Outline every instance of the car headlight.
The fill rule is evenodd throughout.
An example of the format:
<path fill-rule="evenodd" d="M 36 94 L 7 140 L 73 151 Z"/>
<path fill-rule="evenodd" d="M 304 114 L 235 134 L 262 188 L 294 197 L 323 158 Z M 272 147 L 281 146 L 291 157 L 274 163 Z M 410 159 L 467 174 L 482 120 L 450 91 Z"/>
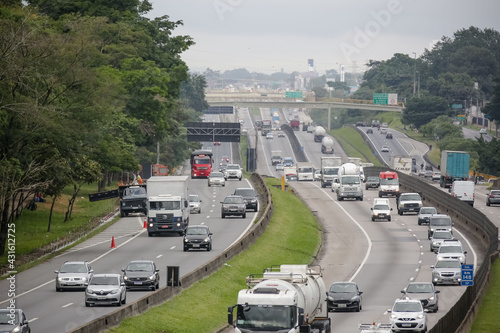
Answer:
<path fill-rule="evenodd" d="M 184 238 L 184 242 L 187 243 L 190 241 L 186 238 Z"/>
<path fill-rule="evenodd" d="M 204 242 L 209 242 L 210 240 L 208 237 L 204 239 Z"/>
<path fill-rule="evenodd" d="M 61 282 L 65 280 L 61 277 L 58 277 L 58 281 Z"/>
<path fill-rule="evenodd" d="M 417 317 L 419 319 L 423 319 L 424 317 L 424 315 L 422 314 L 418 314 Z"/>
<path fill-rule="evenodd" d="M 436 299 L 434 298 L 436 297 L 432 296 L 428 298 L 429 301 L 433 301 Z"/>
<path fill-rule="evenodd" d="M 397 319 L 397 315 L 395 314 L 391 314 L 391 317 L 389 318 L 393 319 Z"/>
<path fill-rule="evenodd" d="M 112 294 L 120 293 L 118 292 L 121 290 L 118 289 L 114 289 L 109 292 Z"/>
<path fill-rule="evenodd" d="M 129 277 L 125 275 L 124 274 L 124 278 L 123 276 L 124 280 L 129 280 Z"/>
<path fill-rule="evenodd" d="M 328 301 L 329 301 L 333 302 L 334 300 L 334 298 L 330 296 L 327 296 Z"/>
<path fill-rule="evenodd" d="M 94 291 L 91 289 L 86 289 L 86 293 L 90 294 L 94 294 Z"/>
<path fill-rule="evenodd" d="M 459 256 L 458 258 L 461 262 L 462 260 L 463 262 L 464 258 L 463 256 Z"/>
<path fill-rule="evenodd" d="M 18 325 L 10 332 L 15 333 L 21 332 L 21 328 L 20 325 Z"/>
<path fill-rule="evenodd" d="M 155 280 L 155 275 L 154 274 L 150 276 L 149 279 L 150 280 Z"/>
<path fill-rule="evenodd" d="M 253 203 L 256 203 L 257 201 L 258 200 L 254 199 L 249 202 Z"/>

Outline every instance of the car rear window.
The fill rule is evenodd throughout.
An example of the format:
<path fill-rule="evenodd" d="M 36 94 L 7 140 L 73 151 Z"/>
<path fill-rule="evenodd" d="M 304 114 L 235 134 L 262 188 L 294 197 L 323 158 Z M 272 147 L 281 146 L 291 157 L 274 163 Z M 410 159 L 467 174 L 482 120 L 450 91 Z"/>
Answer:
<path fill-rule="evenodd" d="M 255 196 L 255 191 L 252 189 L 236 189 L 234 193 L 235 195 L 248 196 Z"/>

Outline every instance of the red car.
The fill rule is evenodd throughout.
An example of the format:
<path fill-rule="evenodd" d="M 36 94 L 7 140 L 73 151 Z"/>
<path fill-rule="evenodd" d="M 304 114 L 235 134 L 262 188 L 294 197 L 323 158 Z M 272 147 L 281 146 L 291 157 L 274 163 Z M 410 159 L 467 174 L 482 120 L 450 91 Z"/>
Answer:
<path fill-rule="evenodd" d="M 221 145 L 221 142 L 214 142 L 213 145 L 216 146 L 216 145 L 219 146 Z"/>

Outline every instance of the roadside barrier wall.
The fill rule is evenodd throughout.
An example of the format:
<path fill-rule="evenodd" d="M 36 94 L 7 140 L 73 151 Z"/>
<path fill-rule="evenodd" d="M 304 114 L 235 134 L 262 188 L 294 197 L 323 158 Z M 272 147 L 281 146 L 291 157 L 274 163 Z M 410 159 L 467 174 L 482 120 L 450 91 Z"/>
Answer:
<path fill-rule="evenodd" d="M 130 303 L 111 313 L 98 318 L 69 332 L 72 333 L 98 333 L 120 324 L 120 322 L 126 318 L 136 316 L 141 314 L 151 307 L 161 305 L 191 286 L 196 282 L 202 280 L 218 270 L 228 261 L 245 250 L 256 241 L 266 229 L 273 214 L 273 205 L 270 192 L 262 177 L 259 174 L 253 173 L 250 179 L 260 194 L 259 199 L 262 207 L 265 207 L 257 222 L 235 243 L 211 261 L 200 267 L 194 271 L 181 277 L 181 287 L 163 287 L 134 302 Z"/>

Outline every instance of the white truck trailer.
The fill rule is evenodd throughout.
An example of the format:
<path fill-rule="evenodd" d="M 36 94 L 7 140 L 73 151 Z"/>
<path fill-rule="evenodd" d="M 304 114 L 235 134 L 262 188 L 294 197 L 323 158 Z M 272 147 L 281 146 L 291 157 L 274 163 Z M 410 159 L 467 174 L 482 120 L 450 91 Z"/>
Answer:
<path fill-rule="evenodd" d="M 321 187 L 324 188 L 332 185 L 334 179 L 338 177 L 338 168 L 342 165 L 342 161 L 340 157 L 321 157 Z"/>
<path fill-rule="evenodd" d="M 325 154 L 333 154 L 334 152 L 334 142 L 333 138 L 325 136 L 322 140 L 321 142 L 322 144 L 321 148 L 321 152 Z"/>
<path fill-rule="evenodd" d="M 297 180 L 300 181 L 313 181 L 314 179 L 314 167 L 312 163 L 308 162 L 297 162 L 296 164 L 296 168 Z"/>
<path fill-rule="evenodd" d="M 411 174 L 412 168 L 412 157 L 410 156 L 399 155 L 395 155 L 391 157 L 391 165 L 394 170 L 407 174 Z"/>
<path fill-rule="evenodd" d="M 352 163 L 345 163 L 339 168 L 338 173 L 338 179 L 334 181 L 338 182 L 337 193 L 337 197 L 338 201 L 342 201 L 345 198 L 354 198 L 357 200 L 363 201 L 363 192 L 361 184 L 360 167 Z"/>
<path fill-rule="evenodd" d="M 147 224 L 148 236 L 152 236 L 156 234 L 167 233 L 176 233 L 182 236 L 189 223 L 189 208 L 187 182 L 188 184 L 188 176 L 153 176 L 147 180 L 148 207 L 147 216 Z"/>
<path fill-rule="evenodd" d="M 237 304 L 228 308 L 228 323 L 233 326 L 235 333 L 268 332 L 284 332 L 291 333 L 308 332 L 331 333 L 331 321 L 328 315 L 327 308 L 326 289 L 319 266 L 295 265 L 282 265 L 266 269 L 263 274 L 250 275 L 245 279 L 249 288 L 242 290 L 238 293 Z M 234 311 L 237 318 L 234 320 Z"/>
<path fill-rule="evenodd" d="M 316 126 L 314 132 L 314 142 L 321 142 L 324 137 L 326 133 L 326 130 L 321 126 Z"/>

